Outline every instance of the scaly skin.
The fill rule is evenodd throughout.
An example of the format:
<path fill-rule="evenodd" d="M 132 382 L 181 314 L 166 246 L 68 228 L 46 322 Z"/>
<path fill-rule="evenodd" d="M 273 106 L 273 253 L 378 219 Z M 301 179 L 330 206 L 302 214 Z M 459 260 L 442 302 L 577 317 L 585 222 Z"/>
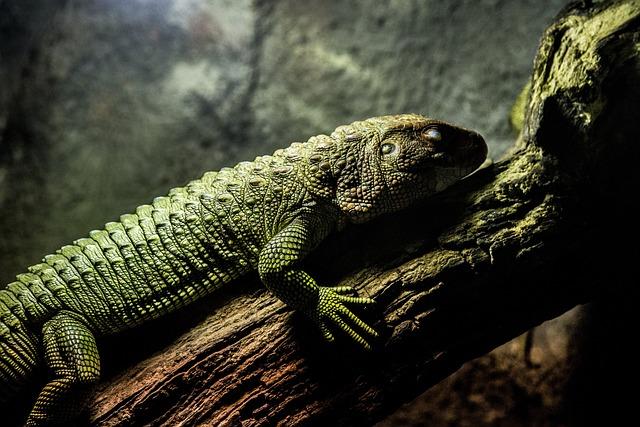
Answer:
<path fill-rule="evenodd" d="M 479 134 L 421 116 L 411 114 L 373 118 L 337 128 L 331 136 L 321 135 L 266 156 L 210 173 L 143 206 L 83 238 L 46 257 L 0 291 L 0 394 L 6 397 L 25 385 L 43 359 L 52 375 L 38 397 L 26 423 L 30 426 L 57 424 L 70 419 L 77 410 L 80 395 L 100 377 L 99 355 L 94 336 L 113 334 L 178 309 L 256 268 L 267 288 L 289 306 L 305 313 L 320 329 L 326 340 L 333 341 L 335 332 L 341 331 L 366 349 L 378 334 L 347 307 L 373 303 L 371 299 L 354 296 L 353 288 L 320 286 L 302 268 L 302 260 L 332 231 L 350 222 L 360 222 L 403 208 L 442 189 L 476 169 L 486 157 L 486 146 Z"/>

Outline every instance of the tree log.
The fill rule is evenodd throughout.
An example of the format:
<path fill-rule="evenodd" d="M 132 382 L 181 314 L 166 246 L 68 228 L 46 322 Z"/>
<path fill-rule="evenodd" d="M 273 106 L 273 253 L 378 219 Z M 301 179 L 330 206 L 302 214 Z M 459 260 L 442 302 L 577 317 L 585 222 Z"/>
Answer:
<path fill-rule="evenodd" d="M 352 285 L 378 302 L 377 308 L 361 314 L 384 333 L 372 352 L 359 351 L 348 344 L 326 345 L 309 321 L 292 312 L 260 286 L 256 277 L 250 277 L 187 310 L 121 336 L 101 341 L 107 378 L 93 395 L 88 417 L 90 425 L 367 425 L 377 421 L 457 369 L 461 365 L 543 321 L 604 294 L 629 292 L 630 284 L 624 278 L 639 250 L 623 249 L 623 241 L 635 239 L 623 224 L 633 224 L 631 207 L 639 179 L 634 171 L 640 157 L 640 119 L 636 101 L 640 98 L 640 3 L 636 0 L 603 3 L 579 2 L 564 10 L 542 36 L 523 113 L 523 127 L 508 157 L 484 168 L 436 198 L 406 211 L 349 229 L 325 243 L 309 261 L 310 271 L 324 284 Z"/>

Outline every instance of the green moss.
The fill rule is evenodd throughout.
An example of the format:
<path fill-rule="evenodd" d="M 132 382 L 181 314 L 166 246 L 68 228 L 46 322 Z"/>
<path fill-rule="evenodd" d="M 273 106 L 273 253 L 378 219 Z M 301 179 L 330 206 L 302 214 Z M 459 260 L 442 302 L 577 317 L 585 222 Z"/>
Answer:
<path fill-rule="evenodd" d="M 531 80 L 529 79 L 522 89 L 518 95 L 510 112 L 509 119 L 512 127 L 516 133 L 520 133 L 524 126 L 524 119 L 526 110 L 527 102 L 531 89 Z"/>

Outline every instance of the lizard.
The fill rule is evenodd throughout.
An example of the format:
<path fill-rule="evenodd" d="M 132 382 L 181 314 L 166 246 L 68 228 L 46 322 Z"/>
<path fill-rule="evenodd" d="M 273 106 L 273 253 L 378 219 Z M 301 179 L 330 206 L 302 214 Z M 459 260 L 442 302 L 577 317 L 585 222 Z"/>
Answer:
<path fill-rule="evenodd" d="M 477 169 L 486 158 L 487 145 L 477 132 L 413 113 L 369 118 L 336 128 L 330 135 L 319 135 L 248 162 L 210 172 L 129 213 L 44 257 L 0 291 L 0 400 L 25 387 L 41 365 L 50 373 L 27 418 L 26 426 L 54 425 L 70 421 L 81 406 L 81 398 L 100 377 L 100 357 L 95 337 L 117 333 L 178 309 L 256 269 L 263 284 L 286 305 L 305 314 L 318 327 L 322 336 L 331 343 L 338 333 L 368 350 L 379 334 L 351 310 L 375 303 L 371 298 L 359 296 L 352 287 L 319 285 L 304 269 L 303 260 L 327 236 L 351 223 L 361 223 L 405 207 L 440 191 Z"/>

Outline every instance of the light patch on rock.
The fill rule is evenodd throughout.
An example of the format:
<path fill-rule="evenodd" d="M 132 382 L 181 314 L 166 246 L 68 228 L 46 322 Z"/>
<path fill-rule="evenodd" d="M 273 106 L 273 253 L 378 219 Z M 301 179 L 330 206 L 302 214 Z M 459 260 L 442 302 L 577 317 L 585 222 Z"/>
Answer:
<path fill-rule="evenodd" d="M 179 62 L 175 65 L 165 81 L 163 86 L 167 96 L 172 97 L 184 97 L 193 94 L 197 94 L 209 98 L 215 94 L 221 75 L 220 70 L 216 67 L 212 67 L 208 61 L 202 60 L 194 63 Z"/>

